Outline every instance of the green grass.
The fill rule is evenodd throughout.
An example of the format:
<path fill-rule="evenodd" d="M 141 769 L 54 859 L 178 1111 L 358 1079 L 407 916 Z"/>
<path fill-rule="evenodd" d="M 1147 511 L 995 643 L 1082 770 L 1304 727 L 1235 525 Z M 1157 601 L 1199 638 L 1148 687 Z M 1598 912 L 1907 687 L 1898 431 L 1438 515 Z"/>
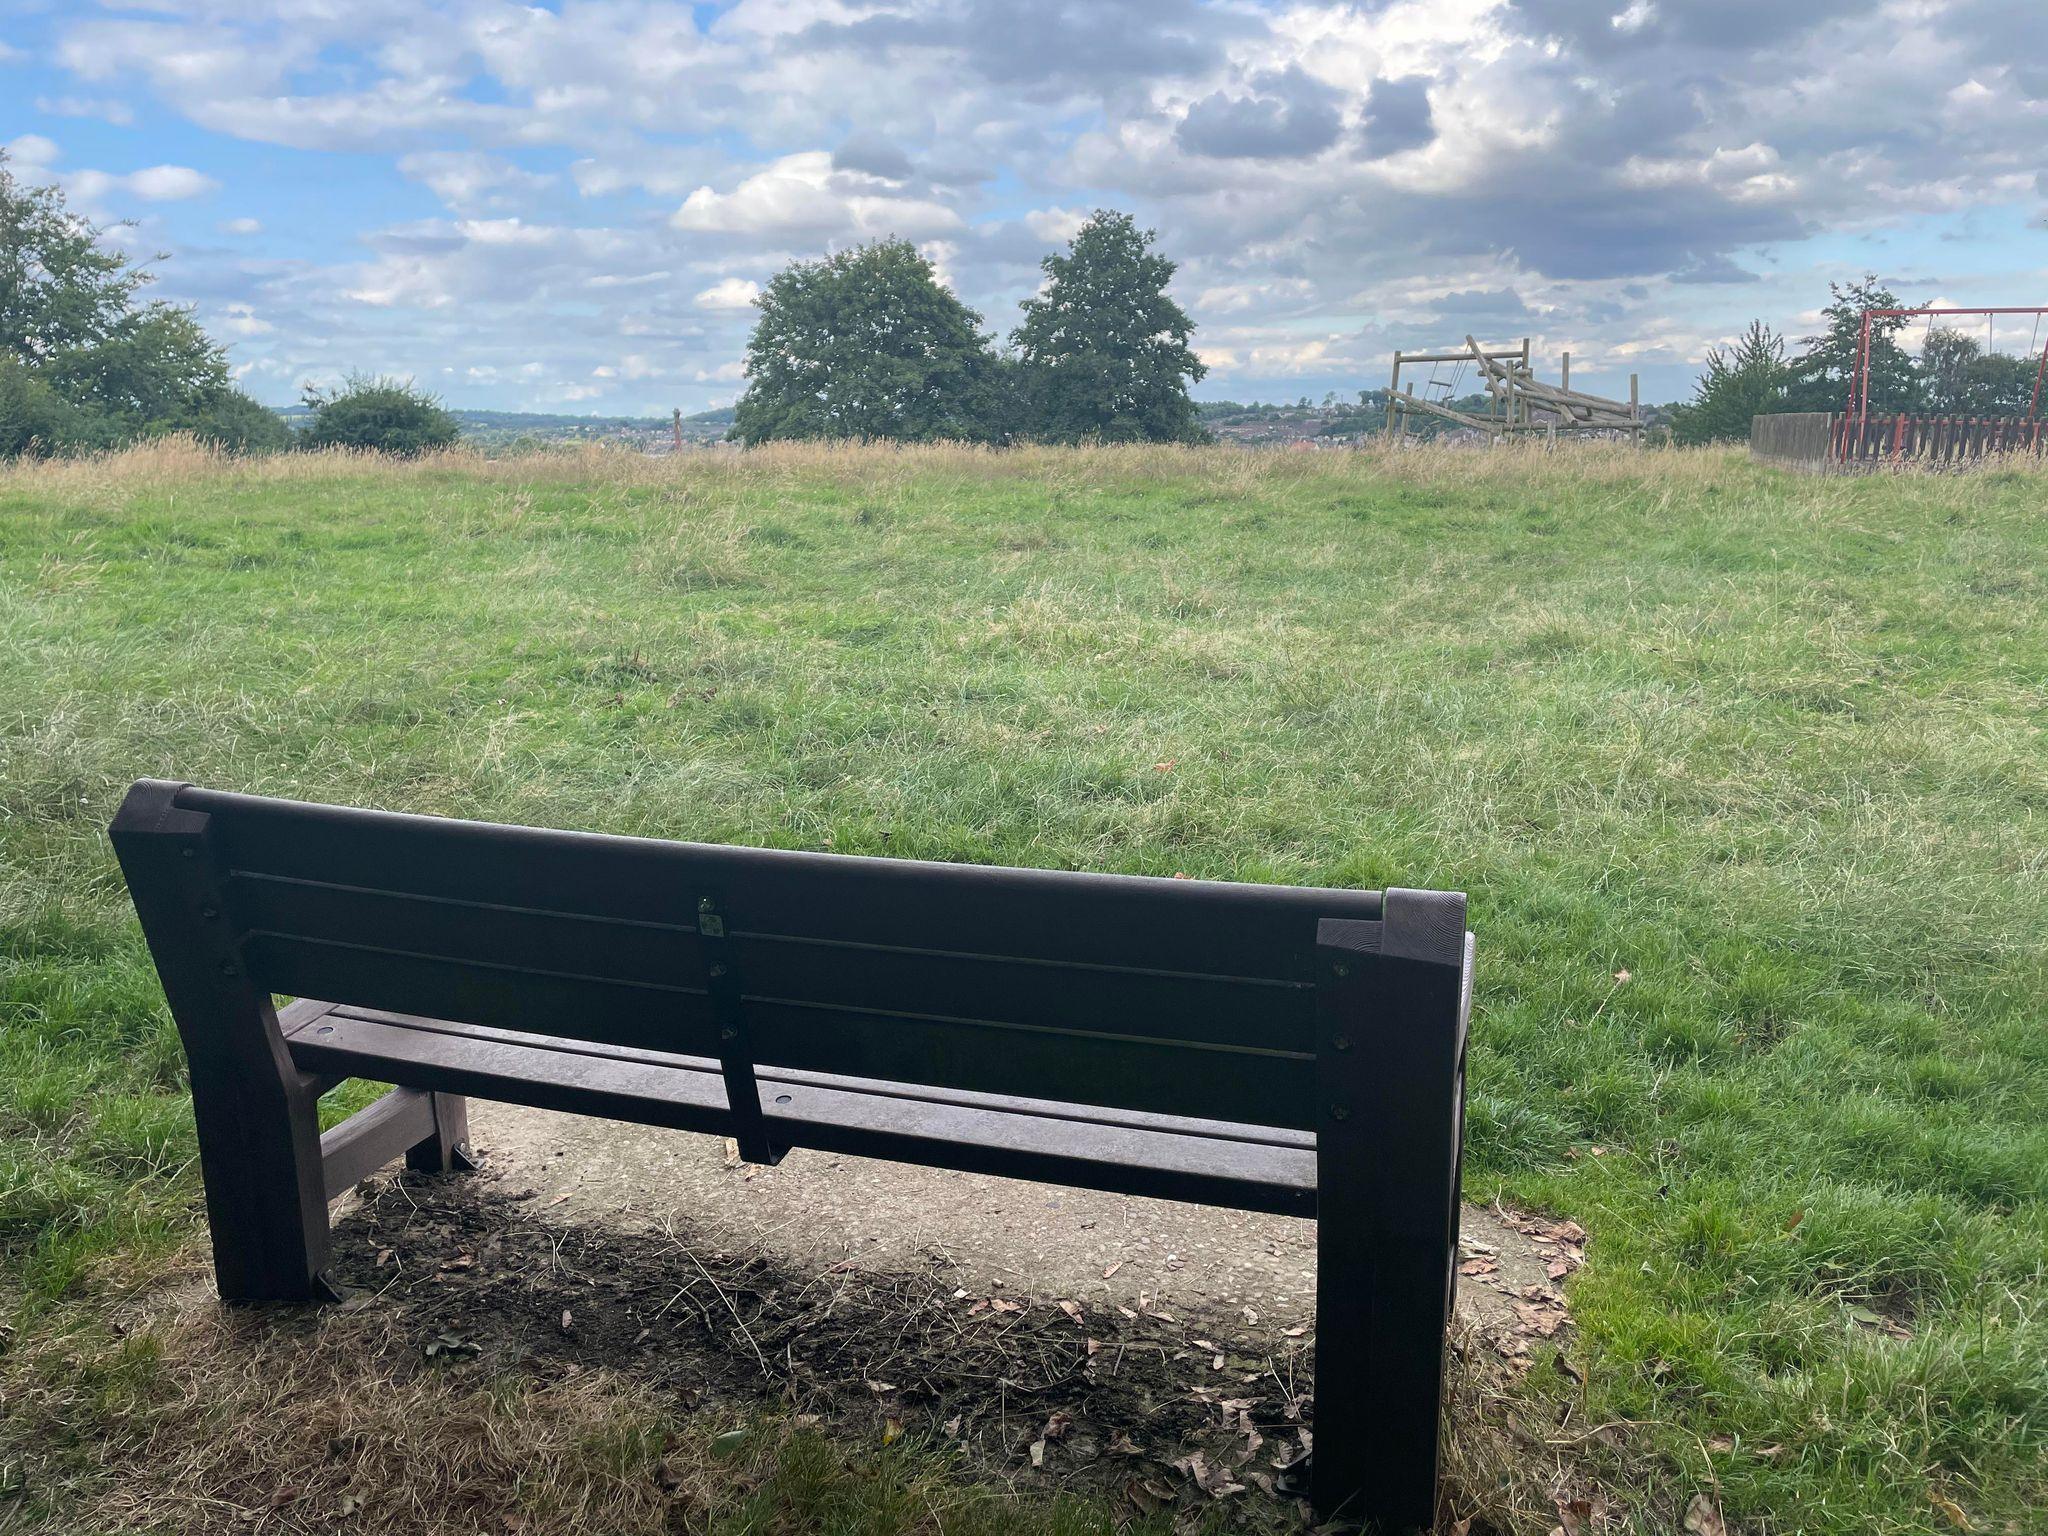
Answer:
<path fill-rule="evenodd" d="M 1675 1508 L 1713 1472 L 1730 1516 L 1759 1531 L 1920 1532 L 1952 1501 L 1981 1529 L 2029 1528 L 2048 1497 L 2048 602 L 2048 476 L 2004 470 L 1947 478 L 1793 479 L 1721 454 L 1271 455 L 1178 451 L 969 453 L 774 453 L 658 464 L 589 457 L 403 468 L 312 460 L 222 469 L 164 453 L 0 475 L 0 1241 L 18 1323 L 89 1292 L 94 1274 L 186 1240 L 197 1214 L 179 1056 L 101 831 L 126 782 L 143 774 L 385 807 L 717 841 L 1222 878 L 1468 889 L 1480 948 L 1467 1196 L 1541 1204 L 1582 1221 L 1593 1243 L 1572 1295 L 1584 1389 L 1565 1434 L 1613 1420 L 1633 1425 L 1607 1470 L 1642 1508 Z"/>

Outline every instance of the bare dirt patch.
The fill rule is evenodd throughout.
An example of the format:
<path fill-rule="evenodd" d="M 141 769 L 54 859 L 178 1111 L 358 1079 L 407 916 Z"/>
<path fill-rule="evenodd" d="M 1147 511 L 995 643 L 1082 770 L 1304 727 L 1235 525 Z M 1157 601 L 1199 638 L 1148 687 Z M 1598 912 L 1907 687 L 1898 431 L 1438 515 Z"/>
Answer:
<path fill-rule="evenodd" d="M 807 1457 L 860 1459 L 897 1443 L 941 1454 L 934 1532 L 951 1500 L 1077 1492 L 1190 1529 L 1218 1513 L 1229 1529 L 1300 1530 L 1311 1524 L 1290 1467 L 1314 1441 L 1313 1299 L 1269 1311 L 1256 1305 L 1313 1260 L 1313 1224 L 1255 1218 L 865 1163 L 850 1171 L 796 1155 L 775 1171 L 729 1169 L 717 1140 L 683 1137 L 662 1155 L 710 1162 L 700 1178 L 655 1185 L 664 1200 L 694 1201 L 699 1220 L 654 1211 L 649 1186 L 611 1185 L 630 1213 L 604 1220 L 589 1181 L 578 1199 L 497 1142 L 477 1177 L 383 1175 L 360 1186 L 337 1213 L 334 1272 L 352 1294 L 337 1308 L 223 1310 L 195 1262 L 108 1309 L 107 1352 L 77 1375 L 55 1364 L 77 1341 L 10 1361 L 17 1430 L 72 1424 L 65 1447 L 36 1438 L 23 1476 L 52 1494 L 61 1529 L 387 1533 L 708 1530 Z M 1476 1535 L 1549 1531 L 1553 1496 L 1573 1483 L 1568 1440 L 1513 1382 L 1566 1327 L 1560 1282 L 1579 1255 L 1574 1232 L 1538 1218 L 1468 1211 L 1453 1356 L 1444 1528 Z M 984 1215 L 947 1227 L 941 1205 L 895 1217 L 888 1202 L 851 1193 L 896 1173 L 960 1180 L 953 1204 L 1050 1214 L 1028 1226 Z M 1113 1238 L 1138 1250 L 1130 1280 L 1105 1246 Z M 737 1214 L 761 1196 L 780 1228 Z M 110 1398 L 107 1380 L 134 1366 L 136 1386 Z M 886 1235 L 833 1257 L 859 1230 Z M 1219 1282 L 1214 1255 L 1236 1256 Z"/>

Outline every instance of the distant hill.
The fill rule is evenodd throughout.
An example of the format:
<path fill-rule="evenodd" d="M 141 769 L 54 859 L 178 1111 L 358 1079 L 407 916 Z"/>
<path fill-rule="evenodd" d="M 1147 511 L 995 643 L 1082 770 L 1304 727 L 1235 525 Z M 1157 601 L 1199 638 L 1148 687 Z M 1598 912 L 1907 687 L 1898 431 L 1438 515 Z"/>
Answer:
<path fill-rule="evenodd" d="M 449 408 L 466 437 L 488 446 L 524 440 L 536 441 L 623 440 L 647 446 L 668 441 L 673 430 L 670 416 L 610 416 Z M 721 439 L 734 421 L 734 407 L 726 406 L 684 416 L 681 425 L 685 441 L 701 442 Z M 311 414 L 309 408 L 301 404 L 282 408 L 277 413 L 296 428 Z"/>

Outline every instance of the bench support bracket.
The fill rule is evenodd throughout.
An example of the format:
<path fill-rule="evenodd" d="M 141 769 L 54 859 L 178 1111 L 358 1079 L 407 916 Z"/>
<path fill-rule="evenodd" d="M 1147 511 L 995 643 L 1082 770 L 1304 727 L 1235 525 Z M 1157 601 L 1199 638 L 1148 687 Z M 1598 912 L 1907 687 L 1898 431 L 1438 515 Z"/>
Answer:
<path fill-rule="evenodd" d="M 732 1122 L 731 1133 L 745 1162 L 771 1166 L 780 1162 L 787 1149 L 771 1144 L 761 1106 L 739 974 L 733 960 L 726 911 L 716 895 L 706 894 L 697 903 L 698 934 L 705 961 L 706 987 L 718 1039 L 719 1061 Z"/>

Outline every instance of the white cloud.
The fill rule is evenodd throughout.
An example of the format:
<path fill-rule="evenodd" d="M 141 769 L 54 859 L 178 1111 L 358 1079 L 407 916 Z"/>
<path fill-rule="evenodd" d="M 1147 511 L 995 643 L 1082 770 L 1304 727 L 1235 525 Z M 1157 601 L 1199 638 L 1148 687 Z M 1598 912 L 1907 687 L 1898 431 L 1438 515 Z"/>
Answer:
<path fill-rule="evenodd" d="M 698 293 L 693 301 L 697 307 L 710 310 L 743 310 L 751 308 L 759 298 L 760 286 L 751 280 L 735 277 L 727 277 Z"/>
<path fill-rule="evenodd" d="M 708 185 L 694 190 L 670 220 L 679 231 L 757 236 L 804 237 L 819 240 L 841 237 L 868 238 L 891 235 L 913 238 L 961 229 L 964 222 L 956 211 L 928 198 L 895 195 L 894 184 L 876 177 L 833 170 L 829 152 L 810 151 L 782 157 L 764 169 L 741 180 L 731 192 L 721 194 Z"/>
<path fill-rule="evenodd" d="M 131 173 L 123 179 L 127 189 L 149 201 L 172 201 L 190 199 L 219 189 L 220 183 L 190 167 L 164 164 Z"/>
<path fill-rule="evenodd" d="M 244 304 L 229 304 L 210 323 L 211 328 L 241 338 L 247 338 L 271 334 L 276 329 L 272 324 L 258 317 L 251 306 Z"/>
<path fill-rule="evenodd" d="M 33 176 L 53 165 L 60 155 L 59 145 L 47 137 L 31 133 L 21 135 L 7 142 L 4 148 L 10 162 L 15 170 Z"/>
<path fill-rule="evenodd" d="M 1052 207 L 1033 210 L 1025 215 L 1025 224 L 1039 239 L 1055 243 L 1065 243 L 1071 240 L 1089 218 L 1089 211 L 1081 208 Z"/>
<path fill-rule="evenodd" d="M 1630 4 L 1623 10 L 1614 14 L 1609 21 L 1615 31 L 1623 33 L 1634 33 L 1640 31 L 1654 19 L 1656 14 L 1655 0 L 1631 0 Z"/>
<path fill-rule="evenodd" d="M 550 175 L 531 172 L 501 157 L 474 151 L 437 151 L 403 154 L 396 163 L 401 174 L 424 184 L 453 211 L 465 212 L 514 206 L 549 186 L 555 179 Z"/>
<path fill-rule="evenodd" d="M 237 217 L 222 222 L 218 227 L 222 233 L 237 236 L 252 236 L 262 232 L 264 226 L 258 219 L 251 217 Z"/>

